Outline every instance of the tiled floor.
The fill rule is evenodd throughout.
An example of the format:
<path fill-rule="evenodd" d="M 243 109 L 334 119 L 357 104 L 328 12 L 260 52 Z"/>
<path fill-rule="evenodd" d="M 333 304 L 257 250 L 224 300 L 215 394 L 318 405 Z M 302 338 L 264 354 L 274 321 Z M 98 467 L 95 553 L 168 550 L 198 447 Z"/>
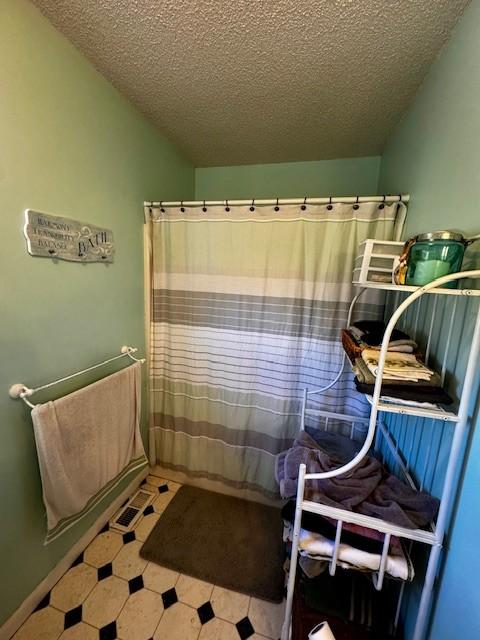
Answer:
<path fill-rule="evenodd" d="M 13 637 L 13 640 L 154 640 L 259 640 L 266 638 L 276 640 L 280 635 L 283 616 L 283 605 L 275 605 L 204 582 L 145 561 L 138 555 L 141 546 L 180 485 L 150 474 L 144 487 L 158 494 L 152 505 L 146 508 L 133 532 L 122 534 L 105 527 L 89 545 Z"/>

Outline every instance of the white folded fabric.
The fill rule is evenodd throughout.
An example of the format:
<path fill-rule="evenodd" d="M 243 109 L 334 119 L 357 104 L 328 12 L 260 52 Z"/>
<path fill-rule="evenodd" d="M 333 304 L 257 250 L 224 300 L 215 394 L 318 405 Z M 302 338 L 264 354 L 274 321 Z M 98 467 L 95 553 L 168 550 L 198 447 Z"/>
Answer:
<path fill-rule="evenodd" d="M 380 566 L 381 555 L 367 552 L 340 542 L 337 562 L 338 566 L 349 569 L 356 569 L 366 571 L 378 571 Z M 320 534 L 301 529 L 299 549 L 300 554 L 316 560 L 329 560 L 333 557 L 334 542 Z M 406 580 L 413 580 L 414 573 L 413 568 L 400 547 L 395 553 L 390 553 L 387 558 L 386 573 L 397 579 Z M 284 535 L 291 541 L 293 530 L 291 525 L 286 526 Z"/>
<path fill-rule="evenodd" d="M 388 396 L 382 396 L 382 402 L 388 402 L 396 404 L 399 404 L 407 406 L 411 406 L 428 409 L 438 409 L 438 406 L 432 403 L 428 402 L 423 402 L 411 400 L 407 400 L 399 398 Z M 372 396 L 369 396 L 373 400 Z"/>

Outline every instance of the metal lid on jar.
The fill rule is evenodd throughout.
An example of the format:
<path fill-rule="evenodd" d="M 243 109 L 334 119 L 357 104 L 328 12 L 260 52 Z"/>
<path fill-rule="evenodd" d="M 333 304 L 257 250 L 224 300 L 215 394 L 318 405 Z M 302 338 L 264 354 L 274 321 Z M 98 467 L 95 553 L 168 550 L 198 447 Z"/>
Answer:
<path fill-rule="evenodd" d="M 465 243 L 465 238 L 461 233 L 449 230 L 439 231 L 421 234 L 415 237 L 416 242 L 423 241 L 448 240 L 460 242 Z"/>

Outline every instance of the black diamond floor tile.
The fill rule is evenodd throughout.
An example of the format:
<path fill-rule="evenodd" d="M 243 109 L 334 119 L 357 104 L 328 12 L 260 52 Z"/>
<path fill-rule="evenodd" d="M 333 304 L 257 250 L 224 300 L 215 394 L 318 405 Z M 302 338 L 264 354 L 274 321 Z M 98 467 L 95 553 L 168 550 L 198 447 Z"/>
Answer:
<path fill-rule="evenodd" d="M 146 507 L 143 513 L 145 516 L 154 513 L 154 510 L 152 505 L 150 505 Z"/>
<path fill-rule="evenodd" d="M 100 533 L 108 532 L 109 530 L 109 523 L 107 522 L 100 531 L 99 533 L 102 534 Z"/>
<path fill-rule="evenodd" d="M 74 561 L 71 566 L 72 567 L 76 566 L 81 563 L 83 562 L 83 560 L 84 556 L 83 551 Z"/>
<path fill-rule="evenodd" d="M 197 609 L 197 611 L 201 624 L 203 625 L 212 620 L 215 616 L 211 603 L 207 601 Z"/>
<path fill-rule="evenodd" d="M 125 544 L 127 544 L 135 540 L 136 538 L 135 532 L 134 531 L 131 531 L 124 533 L 122 537 L 124 545 Z"/>
<path fill-rule="evenodd" d="M 241 639 L 241 640 L 245 640 L 250 637 L 255 633 L 253 626 L 248 617 L 245 617 L 236 624 L 237 630 Z"/>
<path fill-rule="evenodd" d="M 139 575 L 128 581 L 129 590 L 130 594 L 132 594 L 144 588 L 143 576 Z"/>
<path fill-rule="evenodd" d="M 80 605 L 75 608 L 70 610 L 65 613 L 64 622 L 64 629 L 67 629 L 81 622 L 82 618 L 82 605 Z"/>
<path fill-rule="evenodd" d="M 108 563 L 97 569 L 97 577 L 98 581 L 100 581 L 111 576 L 113 572 L 112 569 L 112 563 Z"/>
<path fill-rule="evenodd" d="M 99 630 L 99 640 L 116 640 L 117 636 L 117 630 L 115 620 Z"/>
<path fill-rule="evenodd" d="M 178 601 L 178 599 L 177 594 L 175 588 L 172 588 L 162 594 L 162 599 L 165 610 L 174 604 Z"/>
<path fill-rule="evenodd" d="M 50 602 L 50 592 L 48 592 L 44 597 L 38 604 L 34 611 L 38 611 L 48 606 Z"/>
<path fill-rule="evenodd" d="M 169 488 L 167 484 L 165 484 L 158 487 L 159 494 L 160 493 L 164 493 L 169 491 Z"/>

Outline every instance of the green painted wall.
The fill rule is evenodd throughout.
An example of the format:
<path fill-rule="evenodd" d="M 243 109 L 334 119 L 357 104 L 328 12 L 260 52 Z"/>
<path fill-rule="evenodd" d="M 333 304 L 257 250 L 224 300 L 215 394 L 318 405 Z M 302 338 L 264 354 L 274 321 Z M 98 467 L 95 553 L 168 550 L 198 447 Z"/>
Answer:
<path fill-rule="evenodd" d="M 9 616 L 87 528 L 106 504 L 59 540 L 44 548 L 45 521 L 31 420 L 25 404 L 7 398 L 9 384 L 20 381 L 35 386 L 84 367 L 117 353 L 123 343 L 144 348 L 143 297 L 142 203 L 144 199 L 194 197 L 194 175 L 192 166 L 70 45 L 31 4 L 23 0 L 0 0 L 0 167 L 1 262 L 0 469 L 0 493 L 2 507 L 0 605 L 0 623 Z M 28 256 L 22 232 L 23 212 L 28 207 L 112 228 L 116 244 L 115 262 L 110 265 L 96 264 L 82 265 Z M 57 395 L 75 387 L 71 385 L 55 389 Z M 74 382 L 81 386 L 92 378 Z"/>
<path fill-rule="evenodd" d="M 379 186 L 381 190 L 387 188 L 396 193 L 408 189 L 411 195 L 406 233 L 410 234 L 436 228 L 458 228 L 466 232 L 480 232 L 480 212 L 479 208 L 480 180 L 480 3 L 474 0 L 458 25 L 449 43 L 431 69 L 412 106 L 393 136 L 387 147 L 382 159 Z"/>
<path fill-rule="evenodd" d="M 406 235 L 444 228 L 456 228 L 468 233 L 480 233 L 480 10 L 480 0 L 474 0 L 457 26 L 450 41 L 430 71 L 414 102 L 388 145 L 382 160 L 379 187 L 381 192 L 407 192 L 411 194 Z M 463 481 L 456 507 L 454 520 L 447 542 L 447 553 L 439 584 L 438 596 L 431 625 L 430 640 L 449 640 L 454 637 L 469 640 L 480 637 L 480 613 L 478 591 L 478 577 L 480 573 L 480 555 L 478 551 L 478 534 L 480 518 L 480 411 L 478 402 L 473 402 L 468 461 L 464 470 Z M 410 615 L 407 619 L 407 630 L 411 619 Z"/>
<path fill-rule="evenodd" d="M 223 199 L 264 198 L 277 197 L 284 198 L 302 196 L 321 196 L 372 195 L 376 194 L 381 157 L 371 157 L 286 163 L 200 168 L 195 169 L 195 199 Z"/>

